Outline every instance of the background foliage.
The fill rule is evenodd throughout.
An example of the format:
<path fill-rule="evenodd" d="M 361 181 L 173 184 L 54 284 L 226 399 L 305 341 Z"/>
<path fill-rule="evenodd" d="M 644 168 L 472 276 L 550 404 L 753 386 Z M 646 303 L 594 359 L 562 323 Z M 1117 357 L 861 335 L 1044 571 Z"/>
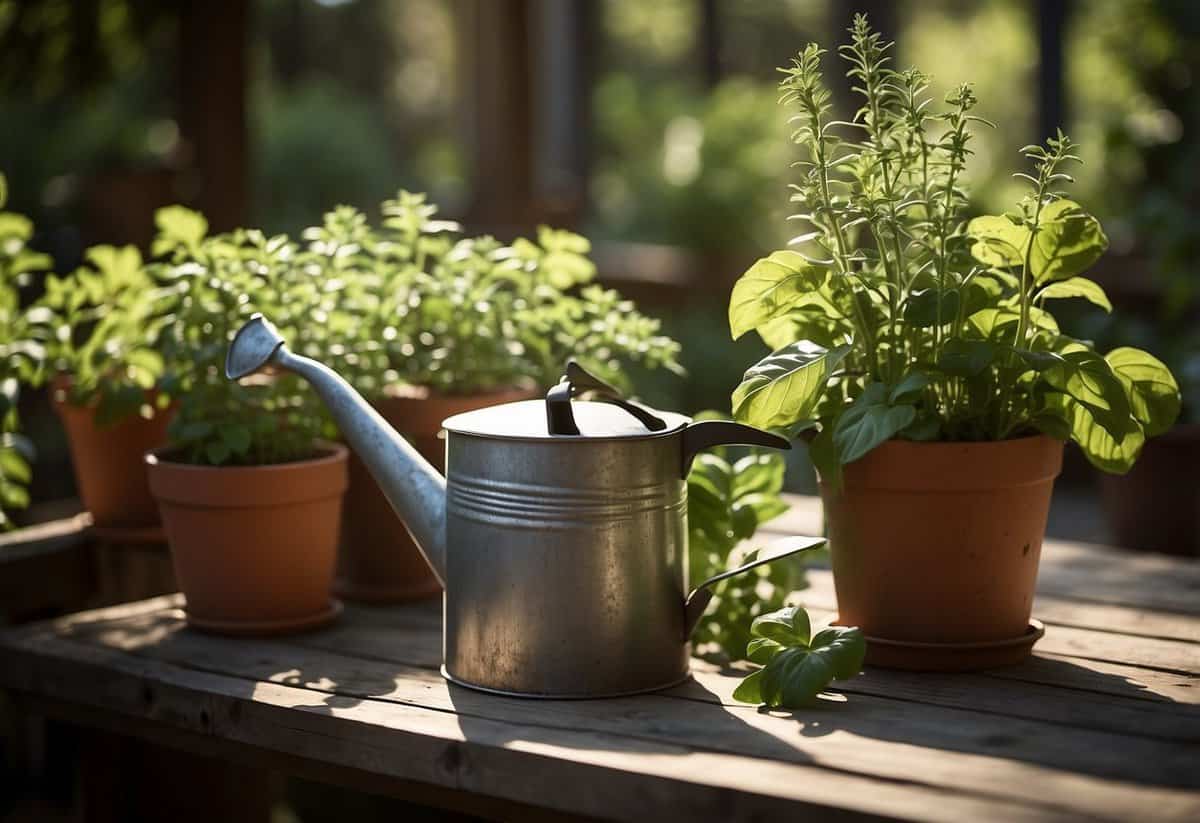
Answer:
<path fill-rule="evenodd" d="M 8 191 L 6 178 L 0 173 L 0 531 L 12 527 L 10 511 L 26 507 L 29 502 L 27 487 L 31 476 L 32 444 L 20 434 L 17 404 L 22 383 L 33 383 L 41 377 L 45 354 L 45 341 L 50 334 L 42 314 L 22 305 L 21 290 L 34 272 L 47 268 L 51 262 L 48 257 L 29 248 L 28 242 L 34 231 L 32 222 L 22 215 L 4 210 Z"/>

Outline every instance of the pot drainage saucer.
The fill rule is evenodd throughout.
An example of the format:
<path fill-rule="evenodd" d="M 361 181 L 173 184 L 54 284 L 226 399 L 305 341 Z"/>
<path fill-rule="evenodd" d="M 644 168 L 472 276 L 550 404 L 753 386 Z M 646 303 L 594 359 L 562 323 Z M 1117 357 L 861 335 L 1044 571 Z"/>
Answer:
<path fill-rule="evenodd" d="M 302 617 L 271 620 L 215 620 L 197 616 L 185 610 L 187 622 L 190 627 L 206 632 L 230 635 L 270 635 L 294 633 L 322 627 L 334 621 L 342 612 L 344 607 L 340 600 L 331 598 L 326 608 L 319 612 Z"/>
<path fill-rule="evenodd" d="M 1025 632 L 1018 637 L 992 641 L 957 643 L 940 643 L 893 640 L 870 636 L 866 637 L 867 645 L 866 664 L 875 666 L 916 671 L 971 671 L 1016 664 L 1029 657 L 1033 646 L 1045 633 L 1044 623 L 1031 618 Z"/>

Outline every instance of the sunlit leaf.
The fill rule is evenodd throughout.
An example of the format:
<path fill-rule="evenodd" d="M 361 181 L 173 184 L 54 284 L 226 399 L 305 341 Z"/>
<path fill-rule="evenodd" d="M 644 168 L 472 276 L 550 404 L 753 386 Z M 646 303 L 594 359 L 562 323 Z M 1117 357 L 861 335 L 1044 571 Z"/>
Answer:
<path fill-rule="evenodd" d="M 1147 352 L 1131 347 L 1122 347 L 1109 352 L 1104 358 L 1111 367 L 1127 390 L 1133 415 L 1142 425 L 1145 436 L 1150 437 L 1161 434 L 1171 428 L 1180 414 L 1181 402 L 1180 389 L 1174 377 L 1166 366 Z"/>
<path fill-rule="evenodd" d="M 769 355 L 747 371 L 732 397 L 733 413 L 740 420 L 761 428 L 790 425 L 796 421 L 810 416 L 824 389 L 829 376 L 849 351 L 849 345 L 827 349 L 809 341 L 799 341 Z"/>
<path fill-rule="evenodd" d="M 748 332 L 780 318 L 798 306 L 798 298 L 815 291 L 823 284 L 826 274 L 824 269 L 809 262 L 799 254 L 791 251 L 778 251 L 758 261 L 735 282 L 729 305 L 729 318 L 731 335 L 735 340 Z"/>
<path fill-rule="evenodd" d="M 1108 249 L 1108 240 L 1098 220 L 1086 212 L 1075 202 L 1063 199 L 1051 203 L 1043 208 L 1038 225 L 1038 230 L 1031 254 L 1031 273 L 1038 284 L 1071 278 L 1090 267 Z"/>
<path fill-rule="evenodd" d="M 1050 283 L 1039 291 L 1037 295 L 1038 300 L 1062 298 L 1080 298 L 1088 301 L 1108 312 L 1112 312 L 1112 305 L 1102 287 L 1094 281 L 1081 277 L 1072 277 Z"/>

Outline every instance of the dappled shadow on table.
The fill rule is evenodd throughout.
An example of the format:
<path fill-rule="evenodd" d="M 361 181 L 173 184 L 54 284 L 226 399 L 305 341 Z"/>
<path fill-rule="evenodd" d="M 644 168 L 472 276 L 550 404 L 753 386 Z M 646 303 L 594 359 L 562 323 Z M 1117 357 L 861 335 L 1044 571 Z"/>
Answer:
<path fill-rule="evenodd" d="M 817 707 L 789 712 L 758 710 L 761 715 L 794 720 L 794 734 L 812 744 L 798 743 L 823 763 L 823 738 L 842 737 L 826 751 L 840 765 L 850 765 L 846 755 L 857 751 L 854 741 L 897 744 L 898 762 L 911 764 L 910 778 L 919 780 L 926 764 L 938 765 L 937 751 L 1005 760 L 1120 781 L 1167 787 L 1200 789 L 1195 753 L 1200 741 L 1200 706 L 1171 696 L 1181 686 L 1195 686 L 1198 681 L 1194 676 L 1152 672 L 1149 684 L 1060 658 L 1036 657 L 1020 665 L 976 673 L 950 674 L 915 673 L 869 668 L 858 678 L 836 684 L 837 694 L 824 696 Z M 902 767 L 890 776 L 904 776 Z M 1157 682 L 1166 678 L 1172 689 Z"/>
<path fill-rule="evenodd" d="M 397 689 L 394 667 L 329 654 L 302 645 L 333 631 L 333 627 L 295 636 L 223 638 L 188 627 L 179 609 L 170 609 L 161 612 L 70 626 L 62 632 L 65 636 L 140 657 L 164 662 L 188 671 L 226 677 L 222 688 L 232 696 L 254 697 L 274 685 L 296 688 L 291 697 L 302 696 L 292 707 L 325 713 L 352 708 L 370 698 L 390 695 Z M 145 700 L 151 703 L 153 687 L 147 683 Z"/>
<path fill-rule="evenodd" d="M 954 772 L 1005 771 L 1005 761 L 1151 786 L 1200 788 L 1194 753 L 1200 738 L 1200 708 L 1187 698 L 1195 677 L 1059 657 L 1038 656 L 1022 665 L 974 674 L 927 674 L 868 669 L 862 676 L 839 684 L 814 707 L 790 712 L 766 711 L 735 703 L 730 697 L 740 672 L 715 670 L 697 661 L 695 680 L 663 693 L 605 700 L 541 700 L 497 696 L 443 683 L 436 670 L 427 666 L 430 649 L 410 660 L 390 636 L 414 621 L 386 611 L 375 619 L 364 613 L 329 629 L 294 638 L 221 641 L 185 628 L 177 612 L 162 612 L 68 630 L 79 640 L 201 672 L 236 678 L 248 698 L 260 697 L 277 685 L 300 690 L 273 697 L 307 712 L 350 715 L 364 701 L 394 704 L 401 726 L 408 706 L 451 714 L 466 745 L 451 741 L 436 766 L 449 776 L 472 769 L 471 744 L 571 757 L 573 751 L 604 762 L 607 754 L 673 757 L 704 751 L 853 771 L 886 779 L 926 781 L 927 769 L 951 764 Z M 993 760 L 946 760 L 944 753 L 966 754 Z M 434 632 L 419 619 L 411 631 Z"/>
<path fill-rule="evenodd" d="M 749 745 L 757 757 L 801 763 L 809 761 L 806 755 L 784 741 L 756 729 L 738 712 L 719 704 L 719 697 L 692 680 L 686 687 L 704 693 L 705 700 L 680 700 L 661 693 L 615 698 L 568 700 L 502 697 L 449 683 L 447 692 L 465 740 L 490 745 L 526 744 L 533 747 L 622 752 L 637 755 L 683 755 L 695 749 L 728 751 Z"/>

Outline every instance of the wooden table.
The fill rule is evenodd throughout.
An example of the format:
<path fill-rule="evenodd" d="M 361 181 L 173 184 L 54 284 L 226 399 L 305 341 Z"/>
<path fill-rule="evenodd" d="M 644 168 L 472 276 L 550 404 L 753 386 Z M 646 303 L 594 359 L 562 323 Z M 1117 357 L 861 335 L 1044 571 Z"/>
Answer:
<path fill-rule="evenodd" d="M 185 629 L 176 595 L 81 614 L 0 633 L 0 684 L 40 711 L 169 745 L 496 817 L 528 819 L 534 810 L 628 820 L 825 820 L 864 816 L 956 820 L 1031 819 L 1200 820 L 1200 564 L 1053 541 L 1045 547 L 1036 613 L 1048 626 L 1034 658 L 1023 665 L 978 674 L 932 675 L 870 670 L 825 697 L 818 708 L 789 713 L 760 711 L 731 700 L 736 675 L 696 661 L 694 681 L 661 694 L 601 701 L 533 701 L 495 697 L 448 685 L 439 677 L 440 612 L 436 602 L 397 608 L 349 607 L 338 626 L 306 635 L 268 640 L 222 639 Z M 829 572 L 812 570 L 806 604 L 819 615 L 834 607 Z M 817 528 L 815 502 L 803 499 L 773 530 L 810 532 Z"/>

